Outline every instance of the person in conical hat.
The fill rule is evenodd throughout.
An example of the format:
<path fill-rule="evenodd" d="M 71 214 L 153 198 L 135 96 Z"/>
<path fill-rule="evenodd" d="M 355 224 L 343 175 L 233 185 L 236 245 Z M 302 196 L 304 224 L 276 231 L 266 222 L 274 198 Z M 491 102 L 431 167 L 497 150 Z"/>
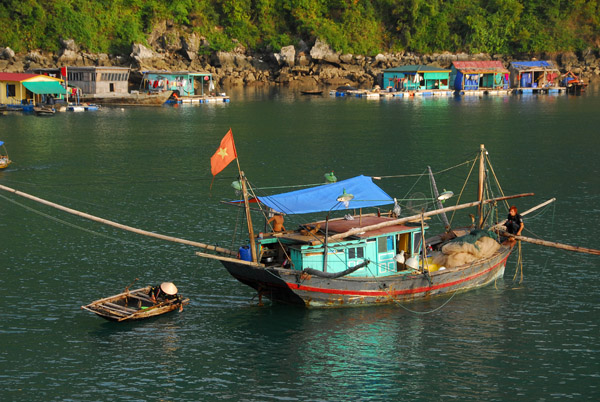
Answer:
<path fill-rule="evenodd" d="M 177 287 L 171 282 L 164 282 L 159 285 L 151 287 L 149 294 L 150 298 L 156 303 L 167 301 L 180 301 L 181 299 L 178 293 Z"/>
<path fill-rule="evenodd" d="M 171 282 L 163 282 L 160 286 L 161 289 L 165 294 L 170 295 L 176 295 L 178 291 L 176 286 Z"/>

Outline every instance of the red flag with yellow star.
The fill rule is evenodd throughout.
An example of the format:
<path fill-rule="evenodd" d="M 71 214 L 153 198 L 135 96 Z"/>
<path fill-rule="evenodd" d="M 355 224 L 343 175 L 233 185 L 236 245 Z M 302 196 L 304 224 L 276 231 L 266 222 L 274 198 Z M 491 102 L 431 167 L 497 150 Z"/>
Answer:
<path fill-rule="evenodd" d="M 219 148 L 211 158 L 211 171 L 214 177 L 219 173 L 232 161 L 237 158 L 237 155 L 233 138 L 232 130 L 229 129 L 228 133 L 224 136 L 220 144 Z"/>

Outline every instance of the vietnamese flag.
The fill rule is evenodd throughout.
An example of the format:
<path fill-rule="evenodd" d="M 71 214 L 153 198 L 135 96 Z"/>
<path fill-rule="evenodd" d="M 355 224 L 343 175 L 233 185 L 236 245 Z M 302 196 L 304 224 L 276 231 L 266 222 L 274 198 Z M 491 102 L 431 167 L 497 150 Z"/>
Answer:
<path fill-rule="evenodd" d="M 228 133 L 224 136 L 220 144 L 219 148 L 211 158 L 211 171 L 214 177 L 221 172 L 230 162 L 237 158 L 237 155 L 231 129 L 229 129 Z"/>

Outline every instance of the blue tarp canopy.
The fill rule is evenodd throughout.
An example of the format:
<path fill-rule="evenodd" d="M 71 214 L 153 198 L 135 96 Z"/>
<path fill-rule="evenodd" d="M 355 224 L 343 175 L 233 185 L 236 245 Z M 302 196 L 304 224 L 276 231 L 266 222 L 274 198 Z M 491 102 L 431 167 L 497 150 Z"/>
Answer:
<path fill-rule="evenodd" d="M 393 199 L 373 182 L 371 177 L 361 175 L 356 177 L 334 183 L 311 188 L 294 191 L 271 196 L 258 197 L 260 202 L 276 211 L 288 214 L 299 214 L 330 211 L 335 210 L 354 209 L 384 205 L 394 203 Z M 345 192 L 354 196 L 347 206 L 342 202 L 337 201 L 337 198 Z"/>
<path fill-rule="evenodd" d="M 511 64 L 513 68 L 518 69 L 529 69 L 538 67 L 540 68 L 544 68 L 555 69 L 554 64 L 548 61 L 520 61 L 518 62 L 512 62 Z"/>

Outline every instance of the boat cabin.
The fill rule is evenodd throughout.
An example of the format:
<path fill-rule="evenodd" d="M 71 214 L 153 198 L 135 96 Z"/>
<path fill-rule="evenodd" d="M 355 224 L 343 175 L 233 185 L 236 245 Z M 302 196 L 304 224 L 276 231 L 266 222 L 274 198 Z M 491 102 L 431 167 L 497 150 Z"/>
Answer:
<path fill-rule="evenodd" d="M 384 216 L 379 213 L 365 214 L 367 210 L 394 203 L 394 199 L 374 183 L 372 178 L 367 176 L 358 176 L 347 180 L 270 196 L 258 197 L 258 202 L 274 211 L 289 215 L 322 213 L 327 215 L 325 219 L 302 224 L 298 229 L 264 234 L 257 236 L 255 240 L 255 253 L 256 261 L 267 266 L 285 266 L 300 272 L 308 268 L 331 274 L 347 271 L 358 265 L 365 265 L 369 261 L 368 267 L 360 268 L 346 276 L 388 276 L 407 270 L 401 258 L 395 259 L 398 254 L 403 254 L 403 258 L 415 257 L 418 261 L 422 248 L 423 231 L 427 227 L 420 222 L 397 224 L 393 216 Z M 241 259 L 252 262 L 252 251 L 248 245 L 239 249 Z M 335 211 L 344 215 L 340 218 L 330 218 Z M 378 268 L 373 272 L 374 263 Z"/>
<path fill-rule="evenodd" d="M 329 273 L 338 273 L 363 263 L 367 260 L 376 265 L 377 269 L 374 273 L 372 266 L 360 268 L 346 276 L 350 277 L 367 275 L 377 277 L 392 275 L 409 270 L 403 263 L 396 261 L 395 257 L 403 251 L 406 259 L 413 256 L 418 259 L 422 251 L 422 242 L 423 236 L 420 223 L 413 225 L 396 225 L 368 231 L 351 236 L 344 240 L 326 245 L 328 253 L 325 257 L 325 230 L 329 237 L 357 227 L 365 227 L 393 220 L 395 218 L 373 215 L 357 216 L 350 220 L 343 218 L 328 221 L 319 221 L 303 225 L 303 229 L 290 232 L 265 234 L 257 243 L 257 253 L 261 263 L 267 265 L 274 264 L 280 266 L 287 258 L 292 270 L 300 271 L 309 268 Z"/>

